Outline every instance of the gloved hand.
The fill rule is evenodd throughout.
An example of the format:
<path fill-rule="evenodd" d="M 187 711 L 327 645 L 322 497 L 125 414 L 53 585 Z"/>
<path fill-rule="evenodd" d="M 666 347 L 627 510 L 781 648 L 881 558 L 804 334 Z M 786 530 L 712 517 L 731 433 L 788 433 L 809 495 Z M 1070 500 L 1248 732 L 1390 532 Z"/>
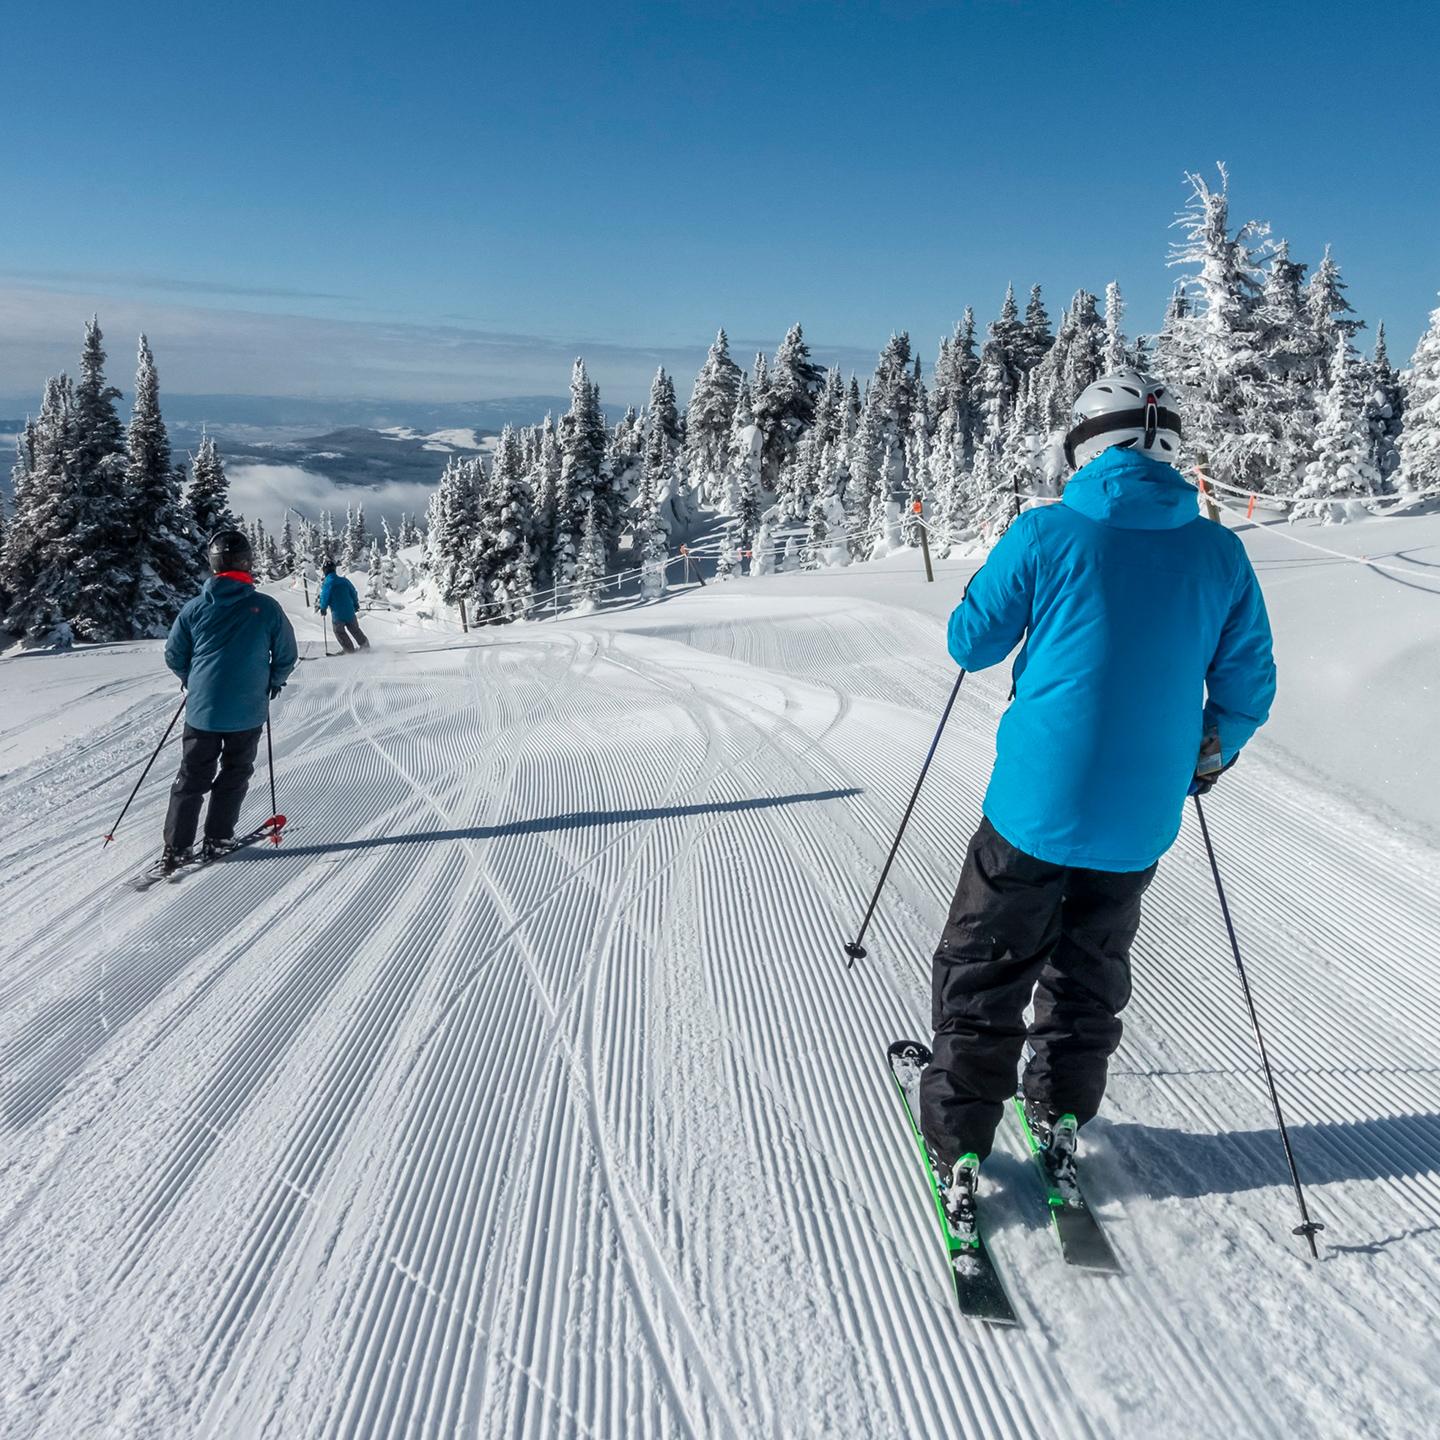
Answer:
<path fill-rule="evenodd" d="M 326 608 L 318 605 L 314 608 L 323 616 L 327 614 Z"/>
<path fill-rule="evenodd" d="M 1225 763 L 1218 731 L 1208 731 L 1202 740 L 1196 770 L 1187 791 L 1188 796 L 1207 795 L 1223 773 L 1235 764 L 1238 754 Z"/>
<path fill-rule="evenodd" d="M 278 699 L 283 692 L 283 686 L 270 685 L 269 690 L 269 699 L 273 701 Z"/>

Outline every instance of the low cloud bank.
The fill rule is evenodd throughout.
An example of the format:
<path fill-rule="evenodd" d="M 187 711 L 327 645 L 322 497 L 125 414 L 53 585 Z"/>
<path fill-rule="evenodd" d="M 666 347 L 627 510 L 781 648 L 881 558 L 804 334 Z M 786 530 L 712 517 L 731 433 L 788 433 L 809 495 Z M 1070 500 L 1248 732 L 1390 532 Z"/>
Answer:
<path fill-rule="evenodd" d="M 340 524 L 347 505 L 364 505 L 368 525 L 377 530 L 382 516 L 394 527 L 402 510 L 421 518 L 435 485 L 416 482 L 389 482 L 376 486 L 338 485 L 325 476 L 298 466 L 266 463 L 232 463 L 227 465 L 231 508 L 249 519 L 262 519 L 268 529 L 278 530 L 284 522 L 287 505 L 316 522 L 321 510 L 329 509 Z"/>

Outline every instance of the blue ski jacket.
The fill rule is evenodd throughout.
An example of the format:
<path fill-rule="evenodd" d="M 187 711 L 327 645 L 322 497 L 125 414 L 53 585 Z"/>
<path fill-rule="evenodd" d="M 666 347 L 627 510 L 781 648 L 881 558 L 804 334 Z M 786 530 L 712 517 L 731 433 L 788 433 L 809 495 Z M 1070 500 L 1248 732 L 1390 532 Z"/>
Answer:
<path fill-rule="evenodd" d="M 270 689 L 283 687 L 299 659 L 293 630 L 280 605 L 271 597 L 257 592 L 252 584 L 225 576 L 208 579 L 200 595 L 185 605 L 171 627 L 164 651 L 166 663 L 188 689 L 187 724 L 199 730 L 231 733 L 255 728 L 265 723 Z"/>
<path fill-rule="evenodd" d="M 358 593 L 352 582 L 347 578 L 333 572 L 324 576 L 319 592 L 317 607 L 323 614 L 328 609 L 332 611 L 334 620 L 347 624 L 357 619 L 359 600 Z"/>
<path fill-rule="evenodd" d="M 1069 480 L 1061 503 L 1026 511 L 1011 525 L 974 578 L 949 623 L 948 648 L 956 662 L 970 671 L 996 665 L 1025 639 L 1013 668 L 1014 698 L 998 728 L 996 760 L 983 808 L 995 830 L 1020 850 L 1049 863 L 1115 872 L 1144 870 L 1174 844 L 1204 733 L 1217 730 L 1226 764 L 1267 718 L 1276 688 L 1271 633 L 1259 585 L 1239 537 L 1197 514 L 1195 491 L 1174 468 L 1142 454 L 1112 446 Z"/>

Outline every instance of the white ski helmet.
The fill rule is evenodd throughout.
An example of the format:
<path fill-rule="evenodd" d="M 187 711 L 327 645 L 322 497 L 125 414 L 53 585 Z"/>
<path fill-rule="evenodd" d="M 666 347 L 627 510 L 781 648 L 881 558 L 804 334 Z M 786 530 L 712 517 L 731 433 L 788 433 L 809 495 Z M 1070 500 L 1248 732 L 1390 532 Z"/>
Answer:
<path fill-rule="evenodd" d="M 1104 376 L 1085 388 L 1074 404 L 1070 429 L 1064 441 L 1065 456 L 1073 469 L 1083 466 L 1106 449 L 1116 446 L 1138 450 L 1166 463 L 1174 463 L 1178 457 L 1181 428 L 1180 414 L 1165 406 L 1170 394 L 1166 382 L 1128 367 Z"/>

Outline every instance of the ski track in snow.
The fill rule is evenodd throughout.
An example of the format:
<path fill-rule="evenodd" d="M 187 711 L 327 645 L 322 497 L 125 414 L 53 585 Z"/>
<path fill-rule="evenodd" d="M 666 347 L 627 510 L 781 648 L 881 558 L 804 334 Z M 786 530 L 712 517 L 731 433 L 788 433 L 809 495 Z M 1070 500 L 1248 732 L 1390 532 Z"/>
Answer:
<path fill-rule="evenodd" d="M 859 966 L 847 974 L 840 946 L 860 916 L 953 676 L 932 619 L 864 599 L 781 606 L 722 592 L 660 608 L 423 645 L 403 623 L 375 617 L 376 654 L 301 666 L 275 717 L 278 805 L 293 818 L 286 840 L 141 896 L 118 884 L 150 854 L 175 759 L 166 751 L 112 848 L 97 843 L 170 715 L 164 678 L 94 672 L 112 715 L 79 740 L 0 777 L 6 927 L 0 947 L 0 1435 L 9 1436 L 906 1436 L 936 1431 L 982 1437 L 1426 1435 L 1434 1407 L 1433 1333 L 1440 1322 L 1440 918 L 1437 853 L 1299 778 L 1261 744 L 1208 812 L 1325 1250 L 1315 1265 L 1291 1236 L 1292 1198 L 1193 815 L 1153 887 L 1105 1116 L 1086 1132 L 1087 1186 L 1129 1273 L 1112 1280 L 1064 1268 L 1011 1119 L 985 1172 L 994 1246 L 1026 1328 L 990 1332 L 955 1317 L 928 1198 L 883 1060 L 890 1039 L 928 1033 L 928 959 L 982 796 L 1008 680 L 997 672 L 966 681 Z M 263 767 L 247 815 L 267 806 Z"/>

